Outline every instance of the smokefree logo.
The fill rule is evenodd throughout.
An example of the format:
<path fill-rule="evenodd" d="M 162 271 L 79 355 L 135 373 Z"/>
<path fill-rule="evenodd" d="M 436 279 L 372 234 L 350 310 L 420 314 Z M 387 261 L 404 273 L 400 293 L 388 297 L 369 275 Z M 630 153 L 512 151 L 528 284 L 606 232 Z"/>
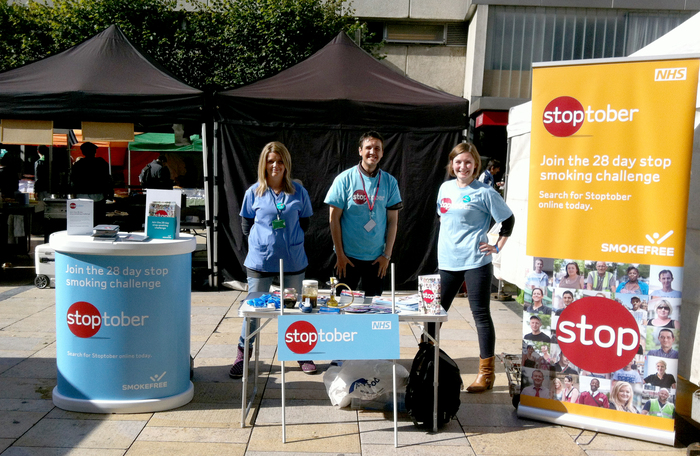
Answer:
<path fill-rule="evenodd" d="M 632 108 L 614 109 L 609 103 L 605 109 L 595 109 L 589 105 L 585 110 L 581 103 L 575 98 L 568 96 L 562 96 L 554 99 L 547 105 L 543 113 L 543 123 L 546 130 L 555 137 L 566 137 L 571 136 L 578 132 L 584 123 L 629 122 L 634 121 L 634 115 L 639 113 L 640 109 Z"/>
<path fill-rule="evenodd" d="M 570 360 L 573 364 L 585 370 L 596 373 L 613 372 L 622 368 L 630 362 L 638 351 L 640 341 L 639 326 L 630 312 L 621 304 L 610 299 L 599 297 L 585 297 L 575 301 L 564 309 L 559 318 L 556 329 L 557 341 L 562 351 Z"/>

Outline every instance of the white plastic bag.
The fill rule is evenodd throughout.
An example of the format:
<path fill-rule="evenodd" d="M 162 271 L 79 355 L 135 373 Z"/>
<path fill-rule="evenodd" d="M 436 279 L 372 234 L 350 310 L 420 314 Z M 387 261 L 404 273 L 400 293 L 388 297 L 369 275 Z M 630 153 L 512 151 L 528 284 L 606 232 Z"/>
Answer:
<path fill-rule="evenodd" d="M 324 384 L 332 404 L 342 407 L 350 406 L 353 397 L 364 400 L 373 400 L 385 394 L 393 392 L 392 379 L 392 362 L 385 360 L 351 360 L 343 362 L 342 366 L 331 366 L 324 374 Z M 405 390 L 409 372 L 398 363 L 396 367 L 397 381 L 397 391 Z"/>

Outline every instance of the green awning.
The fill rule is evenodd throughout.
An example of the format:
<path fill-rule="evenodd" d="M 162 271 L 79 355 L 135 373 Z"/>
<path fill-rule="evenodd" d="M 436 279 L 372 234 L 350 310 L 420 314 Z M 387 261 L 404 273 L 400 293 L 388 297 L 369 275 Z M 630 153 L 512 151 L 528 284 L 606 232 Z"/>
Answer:
<path fill-rule="evenodd" d="M 199 135 L 190 135 L 191 145 L 175 145 L 175 135 L 168 133 L 143 133 L 134 137 L 134 141 L 129 143 L 128 148 L 131 151 L 140 151 L 161 152 L 165 153 L 170 152 L 202 152 L 202 141 Z"/>

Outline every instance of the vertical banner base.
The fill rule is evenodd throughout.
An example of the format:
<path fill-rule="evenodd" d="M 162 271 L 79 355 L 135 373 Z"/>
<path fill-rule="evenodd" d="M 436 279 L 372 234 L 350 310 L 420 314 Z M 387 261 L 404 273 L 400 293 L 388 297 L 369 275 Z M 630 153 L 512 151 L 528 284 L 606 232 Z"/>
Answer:
<path fill-rule="evenodd" d="M 517 415 L 522 418 L 525 418 L 548 422 L 555 424 L 626 437 L 662 444 L 673 446 L 675 441 L 675 431 L 666 431 L 647 427 L 639 426 L 618 422 L 598 419 L 570 413 L 565 413 L 534 407 L 519 405 L 517 411 Z"/>

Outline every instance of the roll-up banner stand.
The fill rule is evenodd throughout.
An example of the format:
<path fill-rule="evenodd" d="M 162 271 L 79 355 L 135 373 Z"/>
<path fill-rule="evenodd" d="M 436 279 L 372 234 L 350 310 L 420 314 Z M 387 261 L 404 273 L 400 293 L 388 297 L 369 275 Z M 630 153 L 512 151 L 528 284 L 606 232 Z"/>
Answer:
<path fill-rule="evenodd" d="M 680 321 L 686 222 L 699 66 L 697 56 L 686 58 L 647 60 L 618 59 L 536 64 L 533 69 L 531 155 L 526 254 L 535 257 L 526 281 L 523 327 L 523 363 L 519 415 L 560 424 L 673 445 L 679 333 L 684 322 Z M 543 271 L 541 264 L 547 264 L 552 270 Z"/>

